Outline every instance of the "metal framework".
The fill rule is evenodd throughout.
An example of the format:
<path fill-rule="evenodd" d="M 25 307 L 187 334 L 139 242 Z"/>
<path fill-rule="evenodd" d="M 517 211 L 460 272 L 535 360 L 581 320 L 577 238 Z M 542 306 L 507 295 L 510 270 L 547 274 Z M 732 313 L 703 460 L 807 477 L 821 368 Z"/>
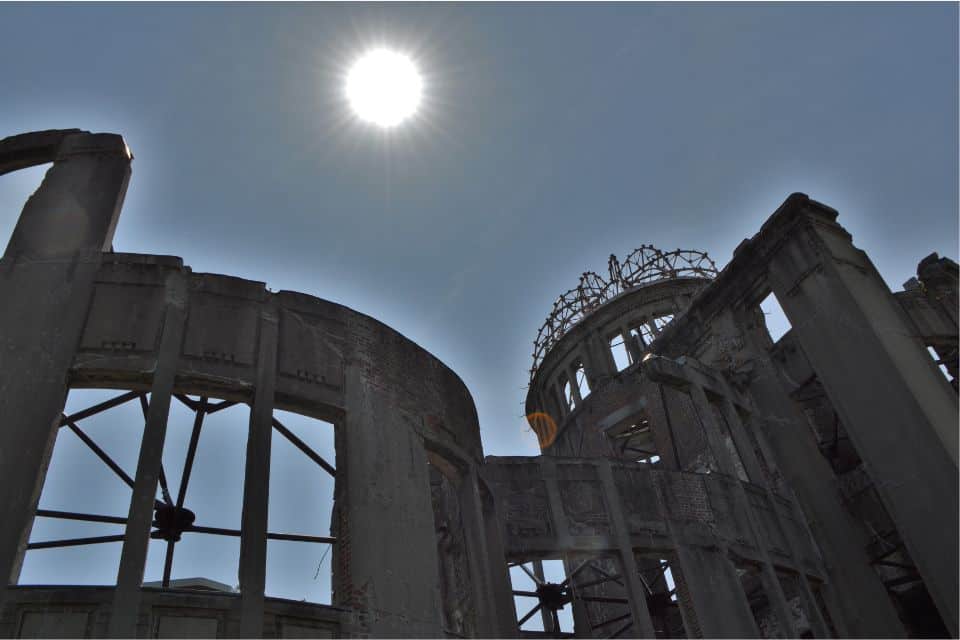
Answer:
<path fill-rule="evenodd" d="M 196 414 L 176 499 L 172 498 L 164 469 L 161 462 L 159 482 L 162 499 L 155 500 L 153 530 L 150 535 L 151 539 L 161 539 L 167 542 L 162 582 L 162 588 L 169 588 L 175 546 L 184 533 L 200 533 L 236 537 L 240 537 L 241 530 L 194 525 L 195 513 L 183 507 L 205 416 L 210 415 L 239 403 L 226 400 L 211 402 L 204 395 L 196 401 L 181 393 L 173 396 Z M 144 392 L 130 391 L 70 415 L 62 415 L 60 426 L 69 428 L 84 444 L 126 484 L 133 490 L 134 481 L 121 467 L 78 426 L 78 422 L 135 399 L 139 401 L 145 421 L 150 404 Z M 36 516 L 88 522 L 127 525 L 127 517 L 59 511 L 37 508 Z M 30 550 L 108 543 L 124 541 L 124 534 L 32 542 L 26 546 Z M 272 418 L 272 427 L 334 478 L 336 469 L 295 435 L 277 419 Z M 335 537 L 267 532 L 267 539 L 332 544 L 336 542 Z"/>
<path fill-rule="evenodd" d="M 688 278 L 713 279 L 718 273 L 716 265 L 703 251 L 677 249 L 666 253 L 650 245 L 643 245 L 627 256 L 622 263 L 612 254 L 608 260 L 608 275 L 605 277 L 591 271 L 582 274 L 578 285 L 557 298 L 549 315 L 539 330 L 534 344 L 533 363 L 530 373 L 531 379 L 548 351 L 572 328 L 595 309 L 622 293 L 631 289 L 657 281 L 667 279 Z"/>

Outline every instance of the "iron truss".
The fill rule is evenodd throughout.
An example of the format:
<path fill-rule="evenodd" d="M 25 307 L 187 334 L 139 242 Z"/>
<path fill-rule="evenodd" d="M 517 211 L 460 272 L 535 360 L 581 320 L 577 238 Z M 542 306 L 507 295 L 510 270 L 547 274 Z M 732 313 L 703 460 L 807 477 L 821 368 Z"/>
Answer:
<path fill-rule="evenodd" d="M 718 273 L 716 265 L 705 252 L 678 249 L 667 253 L 649 245 L 643 245 L 627 256 L 622 263 L 612 254 L 608 261 L 608 276 L 604 277 L 594 272 L 584 272 L 577 287 L 566 292 L 557 298 L 549 315 L 541 327 L 534 342 L 533 365 L 530 372 L 531 380 L 546 354 L 565 334 L 595 309 L 625 291 L 660 280 L 692 277 L 712 280 Z"/>
<path fill-rule="evenodd" d="M 176 501 L 172 497 L 162 463 L 159 476 L 159 482 L 162 499 L 155 499 L 154 519 L 150 539 L 166 540 L 166 553 L 161 585 L 169 589 L 175 546 L 185 532 L 241 537 L 241 530 L 195 525 L 195 512 L 183 507 L 205 416 L 233 406 L 239 403 L 225 400 L 211 402 L 205 396 L 195 400 L 184 394 L 173 394 L 177 399 L 195 414 L 191 436 Z M 60 427 L 67 427 L 130 488 L 134 487 L 134 479 L 76 424 L 82 420 L 101 413 L 132 400 L 139 400 L 145 422 L 150 402 L 144 392 L 130 391 L 68 416 L 61 414 Z M 30 542 L 27 546 L 27 550 L 69 547 L 75 546 L 119 542 L 124 540 L 125 534 Z M 35 515 L 41 517 L 110 524 L 127 525 L 127 517 L 61 511 L 38 508 Z M 272 418 L 272 427 L 331 476 L 335 477 L 336 471 L 334 467 L 295 435 L 277 419 Z M 266 539 L 316 543 L 331 545 L 336 543 L 335 537 L 267 532 Z"/>

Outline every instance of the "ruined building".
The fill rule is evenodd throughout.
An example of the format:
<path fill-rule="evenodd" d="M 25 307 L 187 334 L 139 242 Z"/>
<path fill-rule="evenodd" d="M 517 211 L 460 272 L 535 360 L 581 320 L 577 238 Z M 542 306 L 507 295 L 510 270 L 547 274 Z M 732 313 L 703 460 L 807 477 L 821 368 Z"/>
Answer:
<path fill-rule="evenodd" d="M 133 159 L 121 136 L 64 130 L 26 134 L 0 140 L 0 173 L 52 161 L 42 184 L 26 204 L 0 263 L 0 505 L 0 574 L 10 576 L 0 601 L 0 634 L 9 637 L 861 637 L 953 636 L 958 634 L 957 264 L 934 254 L 924 259 L 903 291 L 892 293 L 829 207 L 793 193 L 720 272 L 704 253 L 642 247 L 560 297 L 537 338 L 527 404 L 528 421 L 541 440 L 542 456 L 484 458 L 474 401 L 458 377 L 425 350 L 368 316 L 322 299 L 224 275 L 194 273 L 178 257 L 115 252 L 112 243 Z M 183 494 L 203 424 L 228 406 L 245 412 L 236 437 L 246 442 L 241 520 L 237 529 L 208 527 Z M 57 432 L 76 434 L 131 490 L 128 510 L 113 515 L 57 511 L 40 506 L 44 480 Z M 336 480 L 329 536 L 269 531 L 270 450 L 286 439 Z M 318 604 L 265 596 L 266 545 L 279 539 L 331 547 L 332 604 Z M 56 547 L 122 543 L 115 583 L 109 586 L 23 584 L 19 577 L 25 556 Z M 238 589 L 210 580 L 172 580 L 170 569 L 179 540 L 204 535 L 239 541 Z M 143 407 L 143 429 L 136 469 L 122 469 L 84 429 L 86 419 L 126 404 Z M 171 405 L 188 407 L 196 421 L 179 494 L 172 495 L 161 458 Z M 336 459 L 326 460 L 277 419 L 281 409 L 334 424 Z M 120 535 L 37 541 L 30 532 L 41 518 L 114 524 Z M 793 328 L 774 343 L 759 306 L 772 292 Z M 115 388 L 111 400 L 65 415 L 69 389 Z M 163 580 L 143 582 L 149 544 L 167 549 Z"/>

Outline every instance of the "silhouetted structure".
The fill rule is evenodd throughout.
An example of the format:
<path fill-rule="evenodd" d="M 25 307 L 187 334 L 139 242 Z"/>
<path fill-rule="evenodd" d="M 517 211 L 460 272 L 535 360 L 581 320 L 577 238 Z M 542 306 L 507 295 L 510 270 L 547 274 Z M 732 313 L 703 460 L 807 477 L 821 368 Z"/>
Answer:
<path fill-rule="evenodd" d="M 642 247 L 621 262 L 612 256 L 605 276 L 586 272 L 577 288 L 560 297 L 536 341 L 527 412 L 544 454 L 536 457 L 484 457 L 471 395 L 456 375 L 423 349 L 371 318 L 332 302 L 228 276 L 193 273 L 178 257 L 116 253 L 111 246 L 133 158 L 120 136 L 65 130 L 31 133 L 0 140 L 0 173 L 52 161 L 43 183 L 26 204 L 0 264 L 0 505 L 0 573 L 11 577 L 2 595 L 0 634 L 8 636 L 135 637 L 705 637 L 956 636 L 958 631 L 957 264 L 932 254 L 904 290 L 893 294 L 826 205 L 792 194 L 720 272 L 704 253 Z M 185 506 L 184 494 L 204 417 L 231 406 L 249 406 L 242 523 L 237 531 L 206 526 Z M 331 536 L 314 536 L 267 531 L 271 438 L 281 434 L 336 479 Z M 133 492 L 126 516 L 37 510 L 57 430 L 72 429 Z M 332 606 L 264 597 L 266 545 L 271 538 L 333 546 Z M 37 549 L 123 541 L 115 587 L 18 585 L 23 555 Z M 169 569 L 181 535 L 239 536 L 239 594 L 226 585 L 182 588 Z M 136 473 L 128 476 L 81 428 L 80 421 L 126 402 L 141 402 L 145 425 Z M 196 420 L 178 496 L 171 496 L 161 458 L 171 401 L 189 406 Z M 280 408 L 334 423 L 337 460 L 324 460 L 273 415 Z M 123 524 L 122 535 L 31 542 L 34 517 Z M 68 388 L 118 388 L 116 398 L 68 416 L 62 412 Z M 166 541 L 166 566 L 161 584 L 142 584 L 149 539 Z M 759 304 L 773 292 L 793 328 L 774 343 Z M 543 562 L 561 562 L 566 578 L 549 580 Z M 572 611 L 573 629 L 564 629 L 563 610 Z"/>

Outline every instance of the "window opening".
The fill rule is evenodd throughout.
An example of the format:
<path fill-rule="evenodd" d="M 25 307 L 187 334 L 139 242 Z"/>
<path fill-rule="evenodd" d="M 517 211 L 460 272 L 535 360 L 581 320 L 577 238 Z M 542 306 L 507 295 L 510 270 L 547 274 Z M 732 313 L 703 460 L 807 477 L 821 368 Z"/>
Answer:
<path fill-rule="evenodd" d="M 609 339 L 610 350 L 614 360 L 617 371 L 622 371 L 630 366 L 631 362 L 630 355 L 622 334 L 618 332 Z"/>
<path fill-rule="evenodd" d="M 576 398 L 574 397 L 572 385 L 565 374 L 560 379 L 560 384 L 562 391 L 562 396 L 565 406 L 568 411 L 571 411 L 575 409 L 577 404 Z"/>
<path fill-rule="evenodd" d="M 615 455 L 620 458 L 642 464 L 658 464 L 661 460 L 654 440 L 650 423 L 648 418 L 641 416 L 621 430 L 606 433 L 612 441 Z"/>
<path fill-rule="evenodd" d="M 778 342 L 792 327 L 778 300 L 772 291 L 760 304 L 760 308 L 764 316 L 764 320 L 769 334 L 774 343 Z"/>
<path fill-rule="evenodd" d="M 649 553 L 645 554 L 636 553 L 635 557 L 638 574 L 646 593 L 647 608 L 650 613 L 656 638 L 677 638 L 688 637 L 681 612 L 677 585 L 674 578 L 671 558 Z"/>
<path fill-rule="evenodd" d="M 17 584 L 66 584 L 115 585 L 144 421 L 138 403 L 139 393 L 100 389 L 71 389 L 68 393 L 23 562 Z"/>
<path fill-rule="evenodd" d="M 325 604 L 332 604 L 333 537 L 331 531 L 334 506 L 335 478 L 335 428 L 333 424 L 284 410 L 274 410 L 271 451 L 265 596 Z"/>
<path fill-rule="evenodd" d="M 512 591 L 517 615 L 518 630 L 524 631 L 542 632 L 543 637 L 569 637 L 573 631 L 573 624 L 570 581 L 561 560 L 548 560 L 508 563 Z"/>
<path fill-rule="evenodd" d="M 153 523 L 144 576 L 144 585 L 175 589 L 195 582 L 221 585 L 215 589 L 232 593 L 238 591 L 238 579 L 243 485 L 245 476 L 246 444 L 249 422 L 249 406 L 243 403 L 196 395 L 175 394 L 171 400 Z M 146 415 L 148 404 L 141 401 L 142 414 Z"/>
<path fill-rule="evenodd" d="M 948 368 L 945 363 L 945 360 L 941 358 L 934 346 L 928 346 L 927 351 L 942 374 L 948 382 L 952 381 L 952 377 Z"/>
<path fill-rule="evenodd" d="M 787 630 L 782 629 L 766 590 L 762 576 L 760 567 L 752 563 L 739 560 L 738 558 L 731 557 L 744 594 L 748 602 L 752 615 L 763 638 L 785 638 L 790 636 Z"/>
<path fill-rule="evenodd" d="M 573 366 L 575 373 L 575 378 L 580 398 L 582 400 L 589 396 L 591 391 L 589 385 L 585 368 L 582 362 L 576 361 Z"/>
<path fill-rule="evenodd" d="M 588 628 L 577 634 L 587 637 L 604 637 L 608 638 L 635 637 L 634 621 L 621 564 L 617 558 L 611 556 L 579 554 L 570 558 L 570 590 L 572 599 L 581 607 Z"/>
<path fill-rule="evenodd" d="M 790 613 L 795 630 L 800 638 L 814 638 L 811 619 L 811 613 L 808 609 L 808 605 L 801 592 L 800 577 L 796 574 L 777 570 L 776 575 L 784 595 L 788 609 Z"/>

